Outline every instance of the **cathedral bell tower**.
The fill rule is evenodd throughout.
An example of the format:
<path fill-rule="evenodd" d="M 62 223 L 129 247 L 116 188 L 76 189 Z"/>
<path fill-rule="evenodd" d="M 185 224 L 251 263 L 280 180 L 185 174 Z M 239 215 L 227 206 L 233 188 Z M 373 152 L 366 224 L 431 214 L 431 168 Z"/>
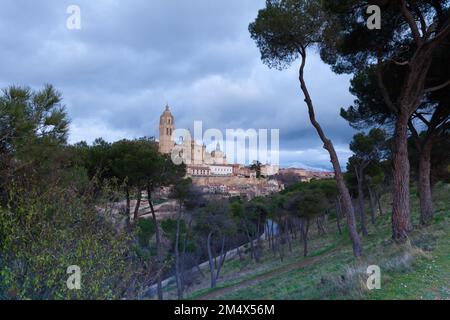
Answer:
<path fill-rule="evenodd" d="M 166 105 L 165 110 L 160 117 L 159 134 L 159 152 L 163 154 L 170 154 L 174 146 L 174 142 L 172 139 L 172 135 L 174 128 L 174 118 L 170 111 L 169 107 L 170 106 Z"/>

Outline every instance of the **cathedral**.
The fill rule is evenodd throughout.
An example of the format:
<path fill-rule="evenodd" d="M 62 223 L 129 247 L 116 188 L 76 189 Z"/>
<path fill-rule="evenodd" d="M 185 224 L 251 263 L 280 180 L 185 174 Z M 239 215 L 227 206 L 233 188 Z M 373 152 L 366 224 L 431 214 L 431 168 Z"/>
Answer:
<path fill-rule="evenodd" d="M 212 172 L 223 172 L 223 175 L 231 174 L 230 170 L 232 166 L 227 164 L 227 159 L 224 153 L 221 149 L 219 142 L 216 147 L 212 152 L 208 152 L 204 143 L 200 145 L 192 138 L 185 139 L 178 144 L 176 144 L 172 136 L 175 129 L 175 121 L 168 105 L 166 105 L 164 112 L 160 115 L 159 134 L 159 152 L 163 154 L 171 154 L 175 147 L 177 153 L 178 151 L 188 167 L 188 171 L 192 171 L 194 173 L 200 172 L 205 175 L 209 175 Z M 215 168 L 218 166 L 230 167 L 230 169 L 224 168 Z M 212 168 L 209 166 L 215 166 Z"/>
<path fill-rule="evenodd" d="M 251 178 L 257 175 L 250 168 L 240 164 L 228 164 L 227 157 L 221 149 L 220 143 L 218 143 L 213 151 L 208 152 L 205 143 L 200 144 L 193 139 L 191 134 L 186 137 L 177 143 L 174 136 L 175 128 L 175 120 L 167 104 L 160 117 L 159 132 L 159 152 L 163 154 L 171 154 L 175 152 L 180 155 L 187 167 L 187 176 L 205 177 L 209 176 L 216 177 L 230 177 L 230 176 Z M 268 177 L 277 174 L 279 169 L 279 165 L 273 165 L 265 164 L 261 166 L 261 175 Z"/>

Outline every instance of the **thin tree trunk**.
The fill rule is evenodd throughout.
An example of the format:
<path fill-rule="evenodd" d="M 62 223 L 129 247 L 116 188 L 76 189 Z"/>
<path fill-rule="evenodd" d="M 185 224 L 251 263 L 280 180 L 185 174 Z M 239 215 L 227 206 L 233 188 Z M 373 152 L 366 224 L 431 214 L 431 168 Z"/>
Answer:
<path fill-rule="evenodd" d="M 211 288 L 215 288 L 216 284 L 215 272 L 213 271 L 215 270 L 213 258 L 212 247 L 211 243 L 213 234 L 211 231 L 208 235 L 207 240 L 207 247 L 209 262 L 210 270 L 210 274 Z"/>
<path fill-rule="evenodd" d="M 308 240 L 309 220 L 309 218 L 303 218 L 302 221 L 301 225 L 301 229 L 303 245 L 303 254 L 305 258 L 308 254 L 308 248 L 307 244 Z"/>
<path fill-rule="evenodd" d="M 221 251 L 219 261 L 217 268 L 217 269 L 215 278 L 217 282 L 217 280 L 219 277 L 221 269 L 224 264 L 226 258 L 225 243 L 225 237 L 223 237 L 222 240 Z"/>
<path fill-rule="evenodd" d="M 283 233 L 281 216 L 277 222 L 277 246 L 281 262 L 284 258 L 284 246 L 282 242 Z"/>
<path fill-rule="evenodd" d="M 341 217 L 339 200 L 338 198 L 335 202 L 336 210 L 336 221 L 339 234 L 342 234 L 342 231 L 340 223 L 340 219 Z"/>
<path fill-rule="evenodd" d="M 383 216 L 383 212 L 381 204 L 381 196 L 380 192 L 376 192 L 377 204 L 378 204 L 379 214 L 381 216 Z"/>
<path fill-rule="evenodd" d="M 237 251 L 239 258 L 240 262 L 244 261 L 243 260 L 243 257 L 241 252 L 240 247 L 237 247 Z"/>
<path fill-rule="evenodd" d="M 290 236 L 290 232 L 288 218 L 286 218 L 285 223 L 286 241 L 287 239 L 288 244 L 289 252 L 292 252 L 292 245 Z"/>
<path fill-rule="evenodd" d="M 316 218 L 316 223 L 318 231 L 318 235 L 322 236 L 327 234 L 324 226 L 325 222 L 325 218 L 326 214 L 324 213 Z"/>
<path fill-rule="evenodd" d="M 362 167 L 356 168 L 355 166 L 355 171 L 357 179 L 358 199 L 359 210 L 360 218 L 360 225 L 361 231 L 364 236 L 368 235 L 366 224 L 366 220 L 364 206 L 364 201 L 363 182 L 363 178 L 364 172 Z"/>
<path fill-rule="evenodd" d="M 180 301 L 183 297 L 182 285 L 181 280 L 180 259 L 179 248 L 180 232 L 180 228 L 182 213 L 182 206 L 180 203 L 179 210 L 177 220 L 176 230 L 175 249 L 175 274 L 177 289 L 177 296 Z"/>
<path fill-rule="evenodd" d="M 138 188 L 137 193 L 137 200 L 134 211 L 133 220 L 134 224 L 136 224 L 138 220 L 138 216 L 141 203 L 142 195 L 142 189 L 140 188 Z"/>
<path fill-rule="evenodd" d="M 275 250 L 274 235 L 274 221 L 275 220 L 271 219 L 271 236 L 272 250 L 275 255 Z"/>
<path fill-rule="evenodd" d="M 356 229 L 354 210 L 349 192 L 345 184 L 340 164 L 336 152 L 332 143 L 325 135 L 320 125 L 316 120 L 313 104 L 304 78 L 304 70 L 306 62 L 306 49 L 302 48 L 301 52 L 302 60 L 299 75 L 299 79 L 302 91 L 303 91 L 308 110 L 310 121 L 316 130 L 324 145 L 323 147 L 327 150 L 330 156 L 330 159 L 333 166 L 336 181 L 339 192 L 342 198 L 342 204 L 344 213 L 347 219 L 347 222 L 349 233 L 353 248 L 353 253 L 355 257 L 361 256 L 362 252 L 361 241 Z"/>
<path fill-rule="evenodd" d="M 297 239 L 297 228 L 296 226 L 297 222 L 296 218 L 293 218 L 292 221 L 291 225 L 290 223 L 291 229 L 291 233 L 293 237 L 292 239 L 295 240 Z"/>
<path fill-rule="evenodd" d="M 260 259 L 262 247 L 261 241 L 260 230 L 261 219 L 261 215 L 258 215 L 257 225 L 256 236 L 256 243 L 255 258 L 256 262 L 260 262 Z"/>
<path fill-rule="evenodd" d="M 420 154 L 419 161 L 418 184 L 419 195 L 420 203 L 420 220 L 421 224 L 426 225 L 432 220 L 433 216 L 433 205 L 432 200 L 431 181 L 430 177 L 431 167 L 431 156 L 432 144 L 431 139 L 428 139 L 423 146 Z"/>
<path fill-rule="evenodd" d="M 159 225 L 156 216 L 152 200 L 152 197 L 151 188 L 148 184 L 147 189 L 147 193 L 148 201 L 150 208 L 152 216 L 152 219 L 154 223 L 155 227 L 156 243 L 157 265 L 158 270 L 157 281 L 157 290 L 158 298 L 159 300 L 163 300 L 162 280 L 162 256 L 161 239 L 161 235 Z"/>
<path fill-rule="evenodd" d="M 322 235 L 320 225 L 319 217 L 316 217 L 315 221 L 316 219 L 317 232 L 318 236 L 321 236 Z"/>
<path fill-rule="evenodd" d="M 254 245 L 252 235 L 251 237 L 250 232 L 247 224 L 247 220 L 245 219 L 244 218 L 243 224 L 244 224 L 247 236 L 247 238 L 249 242 L 251 250 L 251 259 L 253 260 L 255 259 L 256 261 Z"/>
<path fill-rule="evenodd" d="M 300 223 L 299 228 L 300 234 L 299 241 L 300 239 L 300 244 L 303 244 L 304 234 L 303 230 L 304 226 L 305 220 L 304 218 L 300 218 Z"/>
<path fill-rule="evenodd" d="M 126 203 L 126 217 L 127 229 L 130 229 L 131 221 L 130 222 L 131 218 L 130 212 L 131 210 L 131 206 L 130 201 L 131 203 L 130 197 L 130 193 L 128 183 L 125 187 Z"/>
<path fill-rule="evenodd" d="M 369 184 L 367 185 L 369 196 L 369 201 L 371 213 L 371 223 L 374 224 L 375 224 L 375 215 L 376 217 L 375 207 L 374 200 L 375 202 L 373 191 Z"/>
<path fill-rule="evenodd" d="M 265 235 L 265 240 L 268 241 L 269 241 L 269 247 L 270 245 L 269 231 L 269 227 L 268 220 L 266 220 L 265 225 L 266 234 Z"/>
<path fill-rule="evenodd" d="M 191 229 L 192 220 L 191 218 L 188 224 L 184 238 L 183 245 L 183 251 L 181 257 L 181 276 L 182 292 L 184 292 L 185 288 L 185 261 L 187 245 L 189 234 L 190 229 Z"/>

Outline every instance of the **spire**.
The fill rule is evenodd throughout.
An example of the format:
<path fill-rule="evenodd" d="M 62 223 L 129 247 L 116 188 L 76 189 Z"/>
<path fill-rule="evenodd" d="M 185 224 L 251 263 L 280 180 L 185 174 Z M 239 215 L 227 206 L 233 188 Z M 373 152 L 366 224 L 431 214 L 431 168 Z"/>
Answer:
<path fill-rule="evenodd" d="M 217 151 L 221 151 L 220 147 L 220 143 L 218 142 L 217 141 L 216 150 Z"/>
<path fill-rule="evenodd" d="M 167 102 L 165 108 L 166 111 L 170 111 L 169 108 L 169 106 Z"/>

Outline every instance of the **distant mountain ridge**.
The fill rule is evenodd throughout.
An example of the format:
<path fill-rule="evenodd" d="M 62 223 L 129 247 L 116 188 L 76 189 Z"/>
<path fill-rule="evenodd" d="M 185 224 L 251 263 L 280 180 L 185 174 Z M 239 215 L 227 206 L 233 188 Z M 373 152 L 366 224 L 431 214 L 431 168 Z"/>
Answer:
<path fill-rule="evenodd" d="M 312 172 L 329 172 L 334 171 L 330 168 L 325 168 L 313 167 L 300 162 L 295 162 L 290 165 L 285 167 L 284 166 L 281 168 L 286 169 L 301 169 Z"/>

